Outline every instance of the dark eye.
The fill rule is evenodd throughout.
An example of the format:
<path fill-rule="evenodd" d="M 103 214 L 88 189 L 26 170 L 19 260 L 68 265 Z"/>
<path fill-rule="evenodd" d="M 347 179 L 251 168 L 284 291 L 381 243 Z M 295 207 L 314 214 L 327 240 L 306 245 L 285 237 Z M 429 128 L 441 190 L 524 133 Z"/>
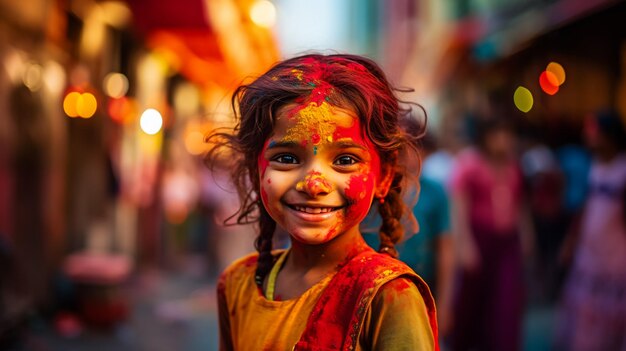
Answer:
<path fill-rule="evenodd" d="M 273 158 L 272 161 L 285 164 L 296 164 L 298 163 L 298 159 L 294 156 L 289 154 L 280 154 Z"/>
<path fill-rule="evenodd" d="M 357 163 L 358 161 L 355 157 L 347 155 L 344 155 L 337 158 L 334 163 L 336 165 L 344 166 L 347 165 L 352 165 Z"/>

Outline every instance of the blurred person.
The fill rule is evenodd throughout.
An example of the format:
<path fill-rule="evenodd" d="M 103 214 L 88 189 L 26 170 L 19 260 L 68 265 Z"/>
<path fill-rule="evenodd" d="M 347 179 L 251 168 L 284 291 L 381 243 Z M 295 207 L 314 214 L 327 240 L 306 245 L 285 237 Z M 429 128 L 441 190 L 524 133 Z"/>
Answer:
<path fill-rule="evenodd" d="M 568 227 L 568 217 L 563 202 L 565 181 L 554 151 L 534 136 L 529 136 L 531 144 L 521 155 L 521 164 L 524 176 L 531 218 L 535 236 L 534 240 L 537 248 L 532 267 L 532 282 L 529 293 L 539 303 L 552 303 L 558 294 L 560 282 L 558 253 Z"/>
<path fill-rule="evenodd" d="M 443 184 L 438 179 L 434 179 L 420 171 L 420 159 L 413 157 L 406 160 L 409 172 L 413 174 L 420 174 L 418 189 L 413 186 L 406 193 L 404 201 L 411 209 L 419 226 L 418 231 L 407 236 L 407 239 L 397 244 L 398 258 L 404 262 L 423 278 L 431 288 L 437 304 L 437 309 L 439 332 L 440 338 L 445 339 L 450 329 L 452 316 L 450 311 L 451 305 L 454 262 L 453 242 L 450 231 L 450 213 L 448 196 Z M 362 229 L 366 242 L 372 247 L 377 248 L 380 244 L 377 233 L 381 224 L 380 217 L 377 213 L 377 207 L 375 203 L 363 223 Z M 436 140 L 433 134 L 427 133 L 416 146 L 420 151 L 421 157 L 426 161 L 437 149 Z M 418 134 L 416 128 L 407 127 L 407 131 L 413 135 Z"/>
<path fill-rule="evenodd" d="M 451 177 L 452 211 L 452 222 L 459 272 L 453 307 L 454 325 L 450 341 L 452 350 L 519 350 L 521 346 L 521 329 L 524 295 L 522 255 L 523 247 L 528 247 L 528 231 L 521 226 L 524 222 L 521 215 L 523 207 L 522 194 L 523 179 L 515 155 L 515 139 L 510 123 L 503 119 L 477 119 L 475 129 L 476 147 L 470 147 L 459 154 Z"/>
<path fill-rule="evenodd" d="M 424 149 L 425 153 L 423 155 L 424 158 L 422 168 L 421 175 L 438 183 L 443 185 L 445 189 L 449 183 L 449 179 L 454 163 L 454 155 L 445 149 L 437 147 L 433 145 L 434 149 L 427 151 Z"/>
<path fill-rule="evenodd" d="M 564 252 L 565 257 L 571 256 L 572 261 L 568 279 L 563 293 L 560 320 L 556 343 L 558 350 L 592 350 L 621 351 L 626 350 L 626 142 L 626 133 L 622 119 L 615 111 L 604 111 L 596 114 L 585 122 L 585 140 L 595 155 L 589 176 L 589 191 L 578 226 L 573 230 Z"/>
<path fill-rule="evenodd" d="M 32 297 L 31 287 L 24 273 L 24 268 L 17 256 L 17 253 L 11 245 L 0 234 L 0 350 L 11 350 L 22 346 L 25 343 L 29 320 L 35 312 L 35 304 Z"/>

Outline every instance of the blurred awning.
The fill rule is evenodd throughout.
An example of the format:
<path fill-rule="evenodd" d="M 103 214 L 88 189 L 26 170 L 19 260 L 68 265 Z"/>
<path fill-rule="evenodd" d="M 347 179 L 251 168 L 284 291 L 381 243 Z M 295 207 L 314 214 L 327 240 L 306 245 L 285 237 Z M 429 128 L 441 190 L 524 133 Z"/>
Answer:
<path fill-rule="evenodd" d="M 171 66 L 192 82 L 205 86 L 216 86 L 230 88 L 236 85 L 246 76 L 261 72 L 274 62 L 278 56 L 273 36 L 268 29 L 257 26 L 250 20 L 247 12 L 254 0 L 161 0 L 157 2 L 150 0 L 126 0 L 133 13 L 133 27 L 145 40 L 148 47 L 163 56 Z"/>
<path fill-rule="evenodd" d="M 478 60 L 489 61 L 509 56 L 530 46 L 536 38 L 559 29 L 567 25 L 623 2 L 623 0 L 572 0 L 538 1 L 518 1 L 507 3 L 494 2 L 485 8 L 483 13 L 477 16 L 482 24 L 483 32 L 473 45 L 473 54 Z"/>

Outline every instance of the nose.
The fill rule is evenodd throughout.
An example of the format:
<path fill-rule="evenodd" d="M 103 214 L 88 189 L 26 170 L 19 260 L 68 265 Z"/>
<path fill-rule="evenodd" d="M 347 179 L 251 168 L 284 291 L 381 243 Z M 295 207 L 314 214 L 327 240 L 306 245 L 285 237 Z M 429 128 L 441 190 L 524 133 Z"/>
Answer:
<path fill-rule="evenodd" d="M 315 197 L 324 194 L 330 193 L 332 189 L 331 185 L 325 177 L 320 172 L 316 171 L 311 171 L 305 176 L 303 180 L 299 181 L 296 185 L 296 190 L 307 193 L 311 197 Z"/>

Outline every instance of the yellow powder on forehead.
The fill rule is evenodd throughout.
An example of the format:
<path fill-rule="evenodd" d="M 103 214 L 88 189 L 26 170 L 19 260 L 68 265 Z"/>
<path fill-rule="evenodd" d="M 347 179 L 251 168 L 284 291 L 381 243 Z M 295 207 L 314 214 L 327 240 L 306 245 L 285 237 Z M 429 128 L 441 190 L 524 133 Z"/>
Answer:
<path fill-rule="evenodd" d="M 332 142 L 334 133 L 336 129 L 336 123 L 334 120 L 333 107 L 326 102 L 322 102 L 319 106 L 316 103 L 312 102 L 307 106 L 296 113 L 297 120 L 296 124 L 288 129 L 282 141 L 287 142 L 293 142 L 305 144 L 311 142 L 314 146 L 321 143 Z"/>

